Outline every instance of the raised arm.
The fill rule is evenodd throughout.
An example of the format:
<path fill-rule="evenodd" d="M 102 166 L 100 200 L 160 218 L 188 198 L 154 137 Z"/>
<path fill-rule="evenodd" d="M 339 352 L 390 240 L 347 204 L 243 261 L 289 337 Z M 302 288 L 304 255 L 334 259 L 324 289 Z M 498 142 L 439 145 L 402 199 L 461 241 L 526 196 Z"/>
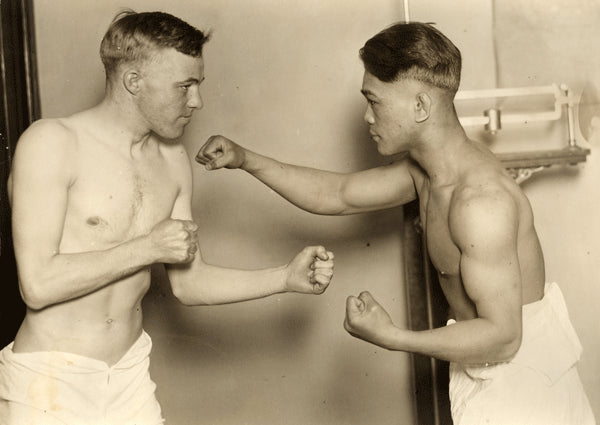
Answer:
<path fill-rule="evenodd" d="M 458 202 L 458 206 L 451 211 L 450 218 L 451 233 L 456 244 L 461 251 L 460 266 L 462 281 L 467 294 L 476 307 L 477 318 L 459 321 L 451 325 L 427 331 L 410 331 L 394 326 L 390 317 L 368 292 L 363 293 L 358 297 L 348 297 L 345 329 L 355 336 L 389 349 L 418 353 L 449 361 L 470 364 L 502 362 L 510 359 L 520 347 L 522 306 L 520 269 L 517 254 L 518 213 L 515 202 L 507 193 L 499 191 L 491 195 L 473 196 Z"/>
<path fill-rule="evenodd" d="M 77 142 L 70 130 L 58 121 L 45 120 L 35 123 L 23 134 L 18 143 L 14 158 L 11 178 L 12 222 L 14 245 L 19 274 L 20 289 L 25 302 L 32 309 L 39 309 L 88 294 L 135 272 L 148 265 L 158 261 L 189 261 L 193 257 L 184 242 L 170 238 L 171 247 L 166 247 L 165 242 L 159 239 L 157 234 L 137 238 L 109 249 L 77 253 L 61 252 L 60 246 L 67 209 L 69 188 L 76 182 Z"/>
<path fill-rule="evenodd" d="M 276 293 L 289 292 L 296 292 L 310 294 L 322 294 L 329 284 L 333 274 L 333 254 L 320 245 L 304 248 L 290 263 L 278 267 L 255 270 L 245 270 L 221 267 L 207 264 L 203 260 L 199 249 L 193 261 L 189 264 L 167 265 L 166 269 L 175 295 L 182 303 L 189 305 L 205 305 L 230 303 L 265 297 Z M 182 188 L 173 208 L 172 219 L 181 220 L 191 220 L 192 174 L 188 155 L 172 155 L 172 160 L 179 164 L 173 168 L 179 170 Z"/>
<path fill-rule="evenodd" d="M 210 170 L 221 168 L 239 168 L 248 172 L 298 207 L 313 213 L 327 215 L 345 215 L 389 208 L 407 203 L 417 198 L 412 174 L 417 170 L 408 160 L 398 161 L 388 165 L 354 173 L 345 174 L 286 164 L 248 150 L 221 136 L 212 136 L 199 151 L 195 160 Z"/>

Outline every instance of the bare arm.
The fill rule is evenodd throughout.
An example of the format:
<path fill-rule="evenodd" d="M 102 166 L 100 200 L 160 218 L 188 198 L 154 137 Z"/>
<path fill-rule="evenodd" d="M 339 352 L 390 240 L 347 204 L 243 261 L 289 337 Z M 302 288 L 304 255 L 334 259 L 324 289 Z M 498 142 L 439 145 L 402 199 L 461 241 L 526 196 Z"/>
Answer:
<path fill-rule="evenodd" d="M 167 271 L 175 296 L 183 303 L 189 305 L 202 305 L 230 303 L 265 297 L 276 293 L 293 292 L 319 294 L 323 293 L 329 284 L 333 273 L 333 254 L 320 246 L 304 248 L 289 264 L 278 267 L 255 270 L 244 270 L 214 266 L 204 262 L 199 249 L 191 264 L 167 265 Z M 186 159 L 175 168 L 181 170 L 182 189 L 173 209 L 172 218 L 179 220 L 191 220 L 192 175 L 189 159 L 186 155 L 174 155 L 175 160 Z"/>
<path fill-rule="evenodd" d="M 400 161 L 388 165 L 354 173 L 342 174 L 283 163 L 243 148 L 223 136 L 212 136 L 197 154 L 196 161 L 206 165 L 207 169 L 230 168 L 240 168 L 248 172 L 295 205 L 312 213 L 328 215 L 345 215 L 389 208 L 400 205 L 416 199 L 416 193 L 410 167 L 412 166 L 408 160 Z"/>
<path fill-rule="evenodd" d="M 75 182 L 76 142 L 73 134 L 58 121 L 42 121 L 36 123 L 22 135 L 16 148 L 11 179 L 12 211 L 12 222 L 15 251 L 18 266 L 21 294 L 29 308 L 38 309 L 86 295 L 135 272 L 157 261 L 188 261 L 192 258 L 184 251 L 176 253 L 179 257 L 175 258 L 170 250 L 160 246 L 157 237 L 148 235 L 128 241 L 110 249 L 77 253 L 60 252 L 60 246 L 67 209 L 69 187 Z"/>
<path fill-rule="evenodd" d="M 461 276 L 466 292 L 475 305 L 478 317 L 470 320 L 460 321 L 452 325 L 427 331 L 410 331 L 394 326 L 390 317 L 371 295 L 365 292 L 358 297 L 348 297 L 345 328 L 353 335 L 389 349 L 418 353 L 448 361 L 471 364 L 500 362 L 509 360 L 519 348 L 521 335 L 521 284 L 517 250 L 518 213 L 514 202 L 506 193 L 498 193 L 493 196 L 474 197 L 464 202 L 450 214 L 451 234 L 461 251 Z"/>

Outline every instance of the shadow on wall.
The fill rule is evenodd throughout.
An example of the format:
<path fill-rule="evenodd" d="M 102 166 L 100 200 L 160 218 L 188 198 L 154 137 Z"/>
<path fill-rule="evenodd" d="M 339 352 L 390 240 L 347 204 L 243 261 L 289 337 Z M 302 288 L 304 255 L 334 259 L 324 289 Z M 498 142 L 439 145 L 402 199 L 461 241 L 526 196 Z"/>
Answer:
<path fill-rule="evenodd" d="M 578 118 L 580 130 L 583 136 L 588 142 L 593 143 L 597 142 L 600 137 L 600 89 L 596 82 L 589 81 L 583 89 L 578 109 Z"/>
<path fill-rule="evenodd" d="M 159 328 L 159 333 L 175 340 L 184 340 L 192 344 L 171 344 L 166 353 L 170 359 L 174 360 L 179 356 L 187 359 L 195 357 L 202 359 L 203 367 L 209 366 L 213 362 L 220 362 L 222 352 L 235 352 L 237 356 L 244 357 L 250 352 L 252 347 L 259 345 L 274 351 L 292 354 L 296 346 L 302 346 L 311 329 L 317 320 L 305 306 L 286 302 L 283 315 L 274 310 L 257 308 L 258 300 L 230 305 L 206 306 L 199 308 L 182 306 L 173 295 L 163 266 L 157 265 L 152 268 L 153 277 L 151 287 L 144 301 L 144 311 L 160 310 L 160 315 L 165 319 L 158 324 L 154 321 L 153 326 Z M 235 309 L 239 314 L 229 314 L 230 309 Z M 289 341 L 292 334 L 294 341 Z"/>

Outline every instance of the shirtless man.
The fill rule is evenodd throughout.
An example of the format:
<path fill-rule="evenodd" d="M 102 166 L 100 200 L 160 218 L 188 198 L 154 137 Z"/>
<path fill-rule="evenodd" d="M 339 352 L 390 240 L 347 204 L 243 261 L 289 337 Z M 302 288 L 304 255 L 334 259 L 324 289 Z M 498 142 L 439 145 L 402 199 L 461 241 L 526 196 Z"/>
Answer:
<path fill-rule="evenodd" d="M 190 160 L 183 146 L 173 140 L 181 136 L 194 111 L 203 107 L 199 89 L 204 77 L 202 47 L 209 37 L 176 17 L 160 12 L 142 13 L 126 12 L 116 17 L 101 43 L 101 55 L 106 71 L 106 96 L 99 105 L 64 119 L 42 120 L 33 124 L 20 138 L 14 158 L 10 189 L 12 198 L 14 243 L 22 295 L 28 310 L 14 342 L 0 352 L 0 422 L 4 424 L 151 425 L 163 422 L 147 367 L 151 341 L 142 328 L 141 300 L 149 288 L 151 264 L 165 263 L 174 295 L 185 305 L 226 304 L 286 292 L 322 294 L 332 277 L 333 255 L 322 247 L 306 247 L 286 266 L 250 271 L 221 268 L 204 263 L 198 250 L 197 227 L 191 219 L 192 177 Z"/>
<path fill-rule="evenodd" d="M 556 285 L 546 285 L 543 257 L 528 199 L 491 152 L 483 145 L 468 138 L 460 124 L 453 105 L 454 96 L 459 86 L 461 63 L 460 52 L 446 37 L 430 25 L 418 23 L 399 24 L 387 28 L 368 41 L 359 53 L 365 67 L 362 91 L 368 103 L 364 118 L 381 155 L 404 154 L 403 158 L 388 165 L 350 174 L 342 174 L 284 164 L 242 148 L 223 136 L 212 136 L 198 153 L 196 160 L 211 170 L 223 167 L 244 169 L 297 206 L 313 213 L 332 215 L 352 214 L 394 207 L 418 199 L 427 248 L 453 316 L 449 326 L 422 332 L 411 331 L 395 326 L 388 314 L 368 291 L 348 298 L 344 326 L 350 334 L 387 349 L 418 353 L 451 362 L 450 391 L 454 424 L 593 424 L 593 417 L 575 367 L 582 349 L 568 320 L 560 291 Z"/>

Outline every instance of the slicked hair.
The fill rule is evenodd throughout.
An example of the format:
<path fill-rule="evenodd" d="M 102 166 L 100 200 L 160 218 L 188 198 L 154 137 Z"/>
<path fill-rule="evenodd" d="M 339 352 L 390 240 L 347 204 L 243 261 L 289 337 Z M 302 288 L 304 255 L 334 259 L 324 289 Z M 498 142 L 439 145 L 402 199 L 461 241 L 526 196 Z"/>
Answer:
<path fill-rule="evenodd" d="M 430 24 L 417 22 L 406 23 L 401 22 L 388 27 L 369 39 L 359 53 L 366 70 L 375 77 L 384 82 L 390 82 L 405 79 L 413 79 L 448 91 L 454 94 L 458 89 L 460 83 L 461 61 L 461 55 L 459 49 L 445 36 Z"/>
<path fill-rule="evenodd" d="M 147 12 L 137 13 L 131 10 L 125 10 L 116 15 L 114 19 L 102 40 L 100 48 L 100 55 L 105 68 L 107 79 L 111 77 L 121 64 L 134 63 L 151 59 L 153 54 L 158 50 L 165 48 L 173 48 L 181 53 L 195 57 L 201 57 L 204 44 L 210 39 L 210 34 L 206 34 L 173 15 L 162 12 Z"/>

